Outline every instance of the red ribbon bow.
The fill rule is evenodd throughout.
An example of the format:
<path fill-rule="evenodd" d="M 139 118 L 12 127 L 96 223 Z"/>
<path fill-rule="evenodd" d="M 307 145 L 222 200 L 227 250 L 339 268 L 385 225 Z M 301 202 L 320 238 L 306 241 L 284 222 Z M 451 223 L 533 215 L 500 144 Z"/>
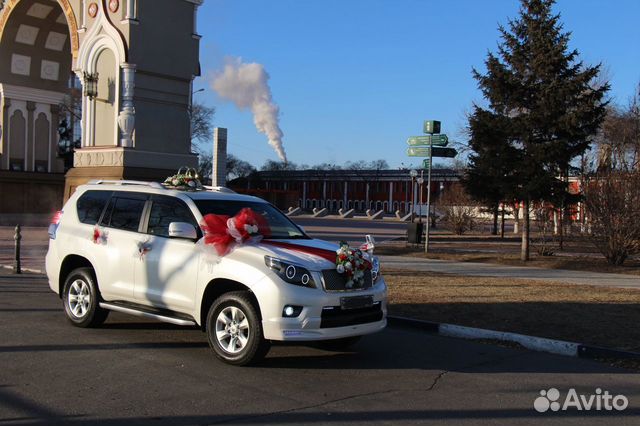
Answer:
<path fill-rule="evenodd" d="M 207 245 L 213 245 L 220 256 L 226 255 L 231 249 L 233 243 L 241 244 L 254 237 L 269 237 L 271 234 L 270 228 L 265 218 L 260 214 L 249 208 L 243 208 L 236 216 L 232 217 L 225 215 L 208 214 L 203 217 L 203 221 L 201 227 L 204 233 L 204 243 Z"/>

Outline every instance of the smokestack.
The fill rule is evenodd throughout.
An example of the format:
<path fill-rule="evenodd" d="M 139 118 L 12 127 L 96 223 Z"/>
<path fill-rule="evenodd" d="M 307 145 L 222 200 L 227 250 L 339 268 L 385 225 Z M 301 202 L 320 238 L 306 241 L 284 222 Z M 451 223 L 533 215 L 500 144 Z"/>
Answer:
<path fill-rule="evenodd" d="M 227 129 L 216 127 L 214 130 L 212 175 L 212 186 L 226 186 L 226 170 L 227 148 Z"/>
<path fill-rule="evenodd" d="M 262 64 L 254 63 L 243 63 L 240 58 L 228 58 L 223 71 L 214 76 L 211 86 L 221 98 L 232 101 L 240 109 L 250 109 L 254 117 L 254 123 L 258 131 L 265 134 L 268 139 L 268 143 L 272 146 L 280 160 L 286 163 L 287 159 L 282 140 L 283 133 L 279 126 L 279 106 L 273 101 L 271 90 L 268 82 L 269 76 Z"/>

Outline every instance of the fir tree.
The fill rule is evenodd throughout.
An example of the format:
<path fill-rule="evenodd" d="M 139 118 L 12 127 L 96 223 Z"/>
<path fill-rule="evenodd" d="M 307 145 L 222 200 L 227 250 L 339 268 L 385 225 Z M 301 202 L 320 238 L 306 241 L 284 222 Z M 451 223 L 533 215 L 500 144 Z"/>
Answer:
<path fill-rule="evenodd" d="M 487 207 L 493 215 L 493 223 L 492 234 L 497 234 L 497 223 L 500 203 L 508 199 L 510 190 L 514 183 L 512 165 L 518 154 L 517 150 L 508 144 L 508 122 L 501 116 L 480 108 L 476 106 L 472 115 L 469 116 L 469 129 L 471 136 L 469 144 L 474 153 L 470 155 L 468 166 L 462 179 L 463 185 L 472 198 Z"/>
<path fill-rule="evenodd" d="M 589 148 L 592 136 L 596 133 L 605 115 L 606 103 L 604 97 L 609 88 L 608 83 L 597 88 L 593 83 L 600 70 L 600 65 L 587 66 L 580 61 L 578 51 L 569 49 L 570 33 L 564 32 L 559 15 L 552 13 L 553 0 L 521 0 L 522 5 L 518 19 L 509 22 L 509 28 L 499 27 L 501 35 L 497 56 L 490 52 L 485 62 L 487 71 L 484 75 L 474 69 L 473 73 L 483 94 L 489 105 L 487 112 L 503 119 L 507 136 L 503 142 L 506 150 L 511 148 L 514 152 L 510 169 L 510 186 L 505 193 L 524 202 L 524 220 L 521 259 L 529 260 L 529 208 L 532 202 L 562 198 L 568 189 L 565 179 L 570 163 Z M 492 150 L 479 148 L 476 152 L 478 156 L 491 155 Z M 476 136 L 472 130 L 472 140 L 488 140 Z"/>

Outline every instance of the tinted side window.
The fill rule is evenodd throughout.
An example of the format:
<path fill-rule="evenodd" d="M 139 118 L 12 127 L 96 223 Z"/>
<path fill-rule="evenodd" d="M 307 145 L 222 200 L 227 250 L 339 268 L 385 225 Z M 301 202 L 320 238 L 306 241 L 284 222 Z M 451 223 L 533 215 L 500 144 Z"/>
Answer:
<path fill-rule="evenodd" d="M 100 216 L 111 195 L 111 191 L 87 191 L 79 198 L 76 204 L 77 212 L 80 222 L 86 224 L 95 225 L 100 218 Z"/>
<path fill-rule="evenodd" d="M 139 226 L 142 212 L 146 201 L 143 199 L 137 199 L 121 198 L 116 196 L 112 198 L 104 218 L 103 219 L 102 224 L 109 227 L 130 231 L 137 231 Z"/>
<path fill-rule="evenodd" d="M 169 237 L 168 227 L 171 222 L 184 222 L 192 224 L 197 229 L 199 229 L 192 214 L 185 203 L 175 198 L 162 196 L 164 197 L 154 197 L 152 200 L 152 206 L 150 212 L 148 224 L 148 233 L 153 235 Z"/>

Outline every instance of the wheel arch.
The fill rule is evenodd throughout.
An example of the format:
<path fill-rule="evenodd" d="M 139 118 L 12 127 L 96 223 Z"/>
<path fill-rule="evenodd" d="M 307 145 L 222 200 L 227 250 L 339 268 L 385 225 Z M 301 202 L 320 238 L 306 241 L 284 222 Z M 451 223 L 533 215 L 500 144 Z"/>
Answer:
<path fill-rule="evenodd" d="M 82 256 L 78 255 L 67 255 L 64 259 L 61 265 L 58 282 L 58 293 L 60 298 L 64 297 L 63 296 L 63 289 L 67 276 L 74 270 L 78 268 L 84 267 L 88 267 L 93 269 L 95 275 L 95 269 L 91 263 L 88 259 Z"/>
<path fill-rule="evenodd" d="M 200 313 L 199 317 L 201 330 L 206 331 L 206 320 L 209 309 L 215 300 L 224 294 L 236 291 L 242 291 L 247 292 L 257 312 L 260 319 L 263 319 L 258 301 L 255 295 L 248 286 L 234 280 L 223 278 L 217 278 L 210 281 L 207 285 L 203 294 L 200 307 Z"/>

